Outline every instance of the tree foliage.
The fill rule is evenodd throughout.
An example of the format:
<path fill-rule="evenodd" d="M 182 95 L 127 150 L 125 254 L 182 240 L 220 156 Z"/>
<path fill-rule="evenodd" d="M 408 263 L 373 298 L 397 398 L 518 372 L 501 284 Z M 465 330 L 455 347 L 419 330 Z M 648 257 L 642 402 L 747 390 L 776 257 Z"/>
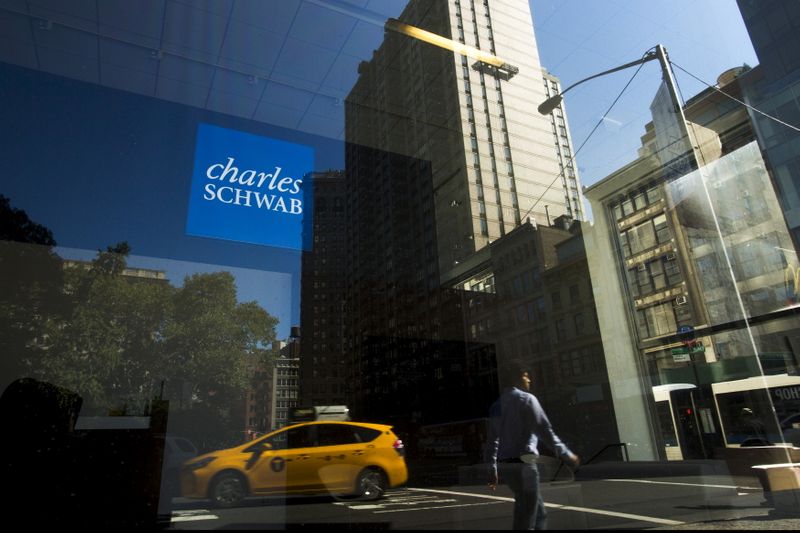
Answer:
<path fill-rule="evenodd" d="M 65 302 L 62 289 L 62 276 L 61 259 L 52 251 L 56 243 L 50 230 L 30 219 L 25 211 L 12 207 L 8 198 L 0 195 L 0 376 L 2 388 L 16 378 L 21 377 L 29 371 L 29 364 L 35 353 L 34 343 L 45 320 L 63 313 Z"/>
<path fill-rule="evenodd" d="M 164 281 L 125 275 L 126 257 L 130 250 L 126 243 L 120 243 L 99 254 L 89 265 L 66 269 L 64 288 L 71 300 L 69 316 L 52 318 L 44 325 L 37 369 L 39 377 L 72 389 L 83 395 L 89 405 L 108 407 L 138 406 L 159 394 L 164 384 L 179 383 L 180 395 L 188 391 L 186 406 L 201 402 L 221 411 L 241 395 L 248 385 L 248 361 L 262 357 L 275 337 L 276 319 L 254 302 L 237 303 L 235 279 L 229 272 L 195 274 L 186 278 L 182 287 L 175 287 Z"/>
<path fill-rule="evenodd" d="M 277 320 L 255 302 L 238 303 L 235 279 L 229 271 L 188 275 L 179 288 L 165 280 L 140 277 L 125 271 L 131 248 L 125 241 L 98 251 L 92 262 L 66 262 L 55 253 L 56 242 L 50 229 L 33 221 L 25 211 L 12 207 L 10 201 L 0 194 L 0 392 L 17 378 L 35 377 L 80 394 L 83 400 L 82 414 L 141 414 L 151 399 L 163 395 L 182 413 L 173 422 L 200 433 L 207 442 L 240 438 L 242 426 L 236 419 L 244 414 L 237 408 L 258 367 L 267 364 L 272 357 Z"/>

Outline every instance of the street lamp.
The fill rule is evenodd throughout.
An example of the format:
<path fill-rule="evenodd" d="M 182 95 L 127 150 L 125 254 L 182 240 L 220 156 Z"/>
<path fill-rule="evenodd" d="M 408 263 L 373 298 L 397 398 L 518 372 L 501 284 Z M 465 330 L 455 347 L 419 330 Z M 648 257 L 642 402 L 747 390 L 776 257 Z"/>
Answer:
<path fill-rule="evenodd" d="M 695 166 L 685 160 L 685 154 L 691 154 L 691 158 L 697 162 L 696 145 L 687 122 L 682 103 L 678 97 L 677 88 L 664 47 L 660 44 L 649 50 L 639 59 L 585 78 L 571 85 L 559 93 L 547 99 L 538 106 L 538 110 L 543 116 L 551 113 L 563 102 L 563 95 L 573 88 L 587 81 L 658 59 L 661 67 L 663 79 L 663 87 L 666 91 L 668 100 L 658 107 L 667 113 L 660 117 L 654 114 L 654 122 L 660 120 L 660 124 L 655 124 L 656 130 L 661 126 L 667 136 L 676 135 L 681 141 L 664 147 L 665 153 L 659 155 L 665 163 L 665 167 L 669 168 L 669 174 L 675 177 L 691 170 Z M 705 404 L 703 388 L 698 375 L 696 364 L 689 349 L 689 363 L 695 375 L 696 390 L 700 397 L 695 397 L 694 391 L 690 392 L 691 411 L 695 429 L 687 438 L 695 438 L 699 445 L 702 457 L 710 457 L 696 400 L 702 408 Z M 712 213 L 711 199 L 706 190 L 706 196 Z M 653 404 L 647 402 L 652 415 Z M 724 246 L 721 233 L 717 228 L 721 240 Z M 641 379 L 643 384 L 647 379 Z M 646 377 L 640 375 L 640 379 Z"/>
<path fill-rule="evenodd" d="M 585 78 L 571 85 L 557 94 L 547 99 L 538 106 L 539 114 L 546 115 L 550 113 L 561 104 L 564 94 L 573 88 L 587 81 L 657 59 L 659 60 L 664 75 L 664 79 L 668 84 L 673 101 L 680 108 L 677 98 L 677 93 L 674 89 L 674 82 L 668 66 L 666 51 L 660 44 L 647 52 L 642 58 Z"/>
<path fill-rule="evenodd" d="M 563 102 L 563 95 L 573 88 L 587 81 L 612 73 L 658 59 L 663 73 L 663 86 L 667 91 L 677 124 L 664 124 L 668 127 L 678 127 L 670 133 L 679 135 L 685 140 L 677 144 L 673 142 L 669 148 L 665 148 L 667 157 L 681 156 L 676 150 L 681 151 L 685 149 L 693 160 L 694 165 L 681 168 L 673 168 L 672 178 L 676 177 L 695 168 L 699 170 L 703 154 L 693 134 L 694 126 L 687 121 L 681 101 L 678 97 L 677 87 L 664 46 L 659 44 L 645 54 L 642 58 L 588 77 L 576 82 L 557 94 L 547 99 L 538 106 L 538 111 L 543 115 L 549 114 Z M 700 181 L 709 212 L 713 221 L 727 269 L 732 281 L 739 309 L 746 325 L 746 330 L 762 377 L 764 372 L 758 355 L 758 351 L 730 257 L 716 211 L 705 179 L 701 172 Z M 703 393 L 693 358 L 690 351 L 690 360 L 698 387 L 698 392 Z M 706 456 L 703 435 L 700 435 L 700 444 Z M 700 428 L 697 409 L 694 410 L 697 427 Z M 675 163 L 664 163 L 665 167 Z M 654 117 L 654 121 L 659 117 Z"/>

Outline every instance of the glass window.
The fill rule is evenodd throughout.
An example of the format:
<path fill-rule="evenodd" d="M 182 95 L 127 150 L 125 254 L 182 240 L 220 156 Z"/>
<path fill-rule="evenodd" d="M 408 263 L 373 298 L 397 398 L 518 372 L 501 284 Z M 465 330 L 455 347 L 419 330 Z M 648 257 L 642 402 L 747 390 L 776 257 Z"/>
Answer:
<path fill-rule="evenodd" d="M 351 426 L 339 424 L 321 424 L 316 426 L 317 434 L 317 442 L 319 446 L 332 446 L 357 443 L 361 442 Z"/>
<path fill-rule="evenodd" d="M 647 206 L 647 198 L 644 192 L 634 193 L 633 200 L 634 208 L 637 210 L 641 210 Z"/>
<path fill-rule="evenodd" d="M 653 204 L 657 202 L 662 198 L 662 194 L 660 186 L 653 186 L 646 191 L 647 201 L 648 204 Z"/>
<path fill-rule="evenodd" d="M 621 202 L 622 211 L 624 216 L 629 216 L 635 212 L 635 206 L 632 199 L 627 198 Z"/>
<path fill-rule="evenodd" d="M 571 304 L 575 304 L 580 302 L 580 290 L 578 285 L 572 285 L 569 287 L 570 301 Z"/>
<path fill-rule="evenodd" d="M 656 235 L 652 220 L 648 220 L 648 221 L 638 225 L 627 231 L 628 240 L 632 254 L 637 254 L 651 248 L 657 244 Z"/>
<path fill-rule="evenodd" d="M 561 298 L 561 294 L 558 292 L 556 292 L 551 294 L 551 302 L 554 310 L 560 310 L 562 306 Z"/>
<path fill-rule="evenodd" d="M 653 223 L 655 227 L 656 237 L 659 244 L 663 244 L 669 242 L 672 238 L 670 229 L 667 223 L 667 219 L 665 215 L 659 215 L 653 219 Z"/>
<path fill-rule="evenodd" d="M 585 329 L 586 325 L 585 323 L 584 316 L 581 312 L 573 316 L 575 331 L 577 336 L 581 336 L 581 335 L 585 334 Z"/>
<path fill-rule="evenodd" d="M 667 282 L 665 274 L 663 265 L 660 259 L 655 261 L 648 263 L 649 272 L 652 279 L 653 288 L 656 290 L 660 290 L 665 288 L 667 286 Z"/>
<path fill-rule="evenodd" d="M 564 319 L 557 319 L 555 322 L 556 334 L 556 340 L 561 341 L 567 340 L 567 334 L 566 323 Z"/>
<path fill-rule="evenodd" d="M 72 522 L 129 524 L 134 516 L 152 526 L 225 528 L 240 511 L 241 498 L 283 493 L 286 480 L 331 497 L 245 508 L 253 528 L 289 528 L 296 523 L 373 524 L 395 529 L 469 529 L 477 512 L 490 524 L 510 524 L 510 505 L 479 506 L 489 418 L 516 362 L 530 367 L 535 393 L 561 441 L 584 460 L 597 456 L 609 479 L 624 479 L 625 463 L 645 466 L 638 481 L 656 480 L 655 467 L 686 474 L 682 493 L 670 485 L 599 481 L 590 503 L 552 516 L 549 526 L 574 529 L 646 526 L 719 520 L 727 528 L 747 513 L 775 526 L 759 492 L 736 496 L 736 506 L 717 505 L 727 496 L 685 466 L 724 461 L 738 484 L 771 454 L 750 450 L 738 417 L 746 408 L 765 421 L 769 443 L 800 445 L 797 433 L 800 332 L 800 162 L 800 98 L 800 3 L 775 0 L 661 3 L 647 13 L 582 1 L 287 0 L 283 2 L 159 0 L 155 2 L 12 0 L 0 2 L 0 147 L 0 400 L 13 435 L 4 454 L 8 507 L 65 528 Z M 612 58 L 659 57 L 667 50 L 641 46 L 666 42 L 674 75 L 664 77 L 654 61 L 599 120 L 623 86 L 602 74 L 620 65 Z M 566 469 L 551 470 L 542 462 L 543 495 L 548 505 L 561 503 L 551 478 L 566 489 L 579 488 Z M 316 416 L 309 407 L 346 406 L 350 417 L 370 424 L 295 423 Z M 560 80 L 582 83 L 545 116 L 537 110 Z M 698 149 L 688 149 L 679 105 Z M 630 516 L 597 516 L 596 509 L 624 509 Z M 588 141 L 573 161 L 572 137 Z M 47 479 L 47 514 L 37 497 Z M 340 498 L 360 486 L 375 494 Z M 319 444 L 348 450 L 314 452 Z"/>

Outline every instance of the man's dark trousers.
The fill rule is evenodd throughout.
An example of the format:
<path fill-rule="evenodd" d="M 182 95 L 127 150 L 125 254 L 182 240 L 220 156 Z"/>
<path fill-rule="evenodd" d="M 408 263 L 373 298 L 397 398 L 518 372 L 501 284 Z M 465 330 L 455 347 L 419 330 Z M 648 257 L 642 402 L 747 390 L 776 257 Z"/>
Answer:
<path fill-rule="evenodd" d="M 514 494 L 515 500 L 513 518 L 513 530 L 545 529 L 547 512 L 539 488 L 540 473 L 536 464 L 529 464 L 521 462 L 501 462 L 498 465 L 500 482 L 508 485 Z"/>

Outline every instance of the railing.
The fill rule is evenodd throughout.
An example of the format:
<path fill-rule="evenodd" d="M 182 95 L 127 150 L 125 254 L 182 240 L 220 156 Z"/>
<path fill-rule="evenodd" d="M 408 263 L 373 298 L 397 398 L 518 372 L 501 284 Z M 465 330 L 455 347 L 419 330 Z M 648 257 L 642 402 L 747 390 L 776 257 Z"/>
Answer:
<path fill-rule="evenodd" d="M 613 443 L 605 446 L 576 468 L 575 473 L 580 469 L 580 466 L 589 464 L 602 454 L 607 450 L 613 448 L 622 448 L 623 452 L 623 457 L 625 462 L 629 462 L 629 456 L 627 448 L 628 443 L 621 442 L 619 443 Z M 551 481 L 555 481 L 561 469 L 565 464 L 562 459 L 551 480 Z"/>

